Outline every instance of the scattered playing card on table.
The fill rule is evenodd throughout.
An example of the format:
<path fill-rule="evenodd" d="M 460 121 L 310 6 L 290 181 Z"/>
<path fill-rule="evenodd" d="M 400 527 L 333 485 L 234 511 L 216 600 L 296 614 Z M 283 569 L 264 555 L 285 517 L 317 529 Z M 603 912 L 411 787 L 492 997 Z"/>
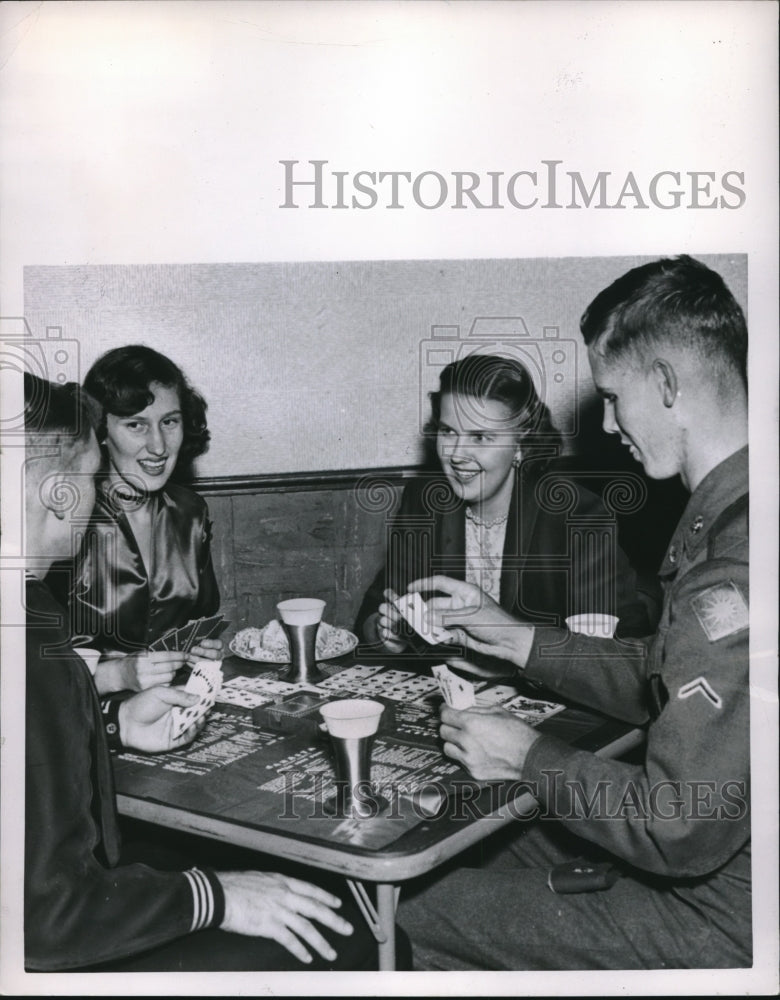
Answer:
<path fill-rule="evenodd" d="M 503 703 L 503 707 L 508 711 L 521 718 L 530 725 L 536 725 L 553 715 L 564 710 L 566 706 L 562 704 L 531 698 L 519 694 Z"/>
<path fill-rule="evenodd" d="M 275 695 L 252 690 L 240 685 L 236 686 L 232 680 L 222 685 L 217 697 L 217 702 L 245 708 L 254 708 L 266 704 L 273 703 L 276 699 Z"/>

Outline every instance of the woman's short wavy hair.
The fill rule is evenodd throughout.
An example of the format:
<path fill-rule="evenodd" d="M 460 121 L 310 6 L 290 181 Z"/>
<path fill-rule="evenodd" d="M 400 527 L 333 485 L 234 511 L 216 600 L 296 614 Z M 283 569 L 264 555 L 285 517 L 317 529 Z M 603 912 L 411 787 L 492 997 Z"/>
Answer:
<path fill-rule="evenodd" d="M 153 382 L 177 391 L 180 401 L 183 423 L 183 442 L 174 472 L 178 479 L 195 459 L 208 449 L 210 438 L 206 416 L 207 404 L 201 395 L 192 387 L 179 367 L 164 355 L 144 345 L 131 345 L 110 350 L 102 355 L 91 367 L 84 380 L 84 388 L 101 406 L 101 415 L 97 431 L 98 438 L 105 455 L 105 441 L 107 430 L 106 414 L 125 417 L 139 413 L 155 400 L 150 387 Z"/>
<path fill-rule="evenodd" d="M 562 442 L 561 436 L 554 426 L 547 405 L 540 399 L 528 370 L 520 361 L 507 357 L 485 354 L 471 354 L 447 365 L 441 372 L 439 390 L 430 393 L 432 417 L 425 428 L 426 433 L 435 434 L 439 427 L 442 397 L 447 393 L 484 400 L 494 400 L 504 404 L 510 412 L 509 423 L 516 431 L 524 458 L 543 447 L 546 453 L 559 450 Z"/>

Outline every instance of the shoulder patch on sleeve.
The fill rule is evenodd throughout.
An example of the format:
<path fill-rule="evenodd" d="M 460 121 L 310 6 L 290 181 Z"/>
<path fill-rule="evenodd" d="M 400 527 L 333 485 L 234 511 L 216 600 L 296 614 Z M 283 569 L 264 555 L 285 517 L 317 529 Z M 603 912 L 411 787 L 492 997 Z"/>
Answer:
<path fill-rule="evenodd" d="M 691 606 L 708 640 L 714 642 L 748 628 L 749 624 L 749 612 L 748 605 L 741 591 L 732 580 L 711 586 L 690 599 Z"/>

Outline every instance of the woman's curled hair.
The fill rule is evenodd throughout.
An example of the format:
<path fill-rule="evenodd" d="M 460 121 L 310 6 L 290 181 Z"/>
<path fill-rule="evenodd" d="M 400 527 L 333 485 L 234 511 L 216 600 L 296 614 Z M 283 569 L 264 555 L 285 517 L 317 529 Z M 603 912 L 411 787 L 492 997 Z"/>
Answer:
<path fill-rule="evenodd" d="M 192 387 L 179 367 L 169 359 L 151 348 L 141 345 L 130 345 L 110 350 L 102 355 L 91 367 L 84 380 L 84 389 L 101 405 L 102 413 L 97 431 L 99 443 L 103 444 L 106 437 L 106 414 L 124 417 L 133 415 L 142 411 L 155 400 L 150 387 L 153 382 L 177 391 L 182 411 L 183 441 L 174 474 L 187 469 L 192 461 L 207 450 L 210 438 L 206 416 L 207 404 L 201 395 Z"/>
<path fill-rule="evenodd" d="M 509 422 L 517 433 L 524 457 L 533 453 L 534 446 L 544 445 L 548 454 L 553 447 L 558 451 L 562 443 L 561 435 L 553 425 L 549 409 L 539 396 L 528 369 L 518 360 L 503 356 L 473 353 L 449 364 L 441 371 L 439 390 L 430 393 L 432 417 L 425 429 L 427 433 L 435 433 L 438 429 L 441 413 L 441 401 L 445 393 L 482 400 L 494 400 L 505 405 L 510 413 Z"/>

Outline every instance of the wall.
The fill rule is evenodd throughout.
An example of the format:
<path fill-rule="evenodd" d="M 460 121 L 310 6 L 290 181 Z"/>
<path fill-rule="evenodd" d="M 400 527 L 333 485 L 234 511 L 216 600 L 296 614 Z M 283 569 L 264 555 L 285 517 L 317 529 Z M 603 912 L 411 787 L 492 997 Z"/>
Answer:
<path fill-rule="evenodd" d="M 592 468 L 638 471 L 619 445 L 599 432 L 600 406 L 596 405 L 577 322 L 583 307 L 611 280 L 648 257 L 526 260 L 25 267 L 25 317 L 35 337 L 58 334 L 67 341 L 62 373 L 79 379 L 103 350 L 131 342 L 146 342 L 178 361 L 210 402 L 211 450 L 199 463 L 199 488 L 209 502 L 214 528 L 214 554 L 225 612 L 237 628 L 268 623 L 279 599 L 311 593 L 327 600 L 326 621 L 350 628 L 365 590 L 382 564 L 387 511 L 370 513 L 356 488 L 363 470 L 388 468 L 388 494 L 397 497 L 405 475 L 421 460 L 419 429 L 428 414 L 427 397 L 441 367 L 468 335 L 485 350 L 523 351 L 561 429 L 582 432 L 578 441 L 570 434 L 566 447 Z M 684 497 L 670 484 L 650 484 L 648 507 L 622 526 L 623 544 L 644 572 L 654 573 Z M 742 304 L 746 306 L 746 257 L 702 257 L 721 272 Z M 54 341 L 47 346 L 48 361 L 56 361 Z M 431 337 L 431 326 L 449 326 Z"/>
<path fill-rule="evenodd" d="M 360 476 L 336 482 L 295 477 L 296 482 L 232 492 L 203 490 L 213 523 L 213 556 L 222 599 L 222 612 L 234 623 L 225 638 L 246 625 L 262 626 L 277 615 L 275 603 L 288 597 L 316 596 L 326 600 L 325 621 L 351 629 L 363 595 L 384 561 L 385 527 L 399 500 L 404 475 L 382 475 L 381 501 L 373 511 L 366 498 L 365 481 Z"/>
<path fill-rule="evenodd" d="M 96 357 L 110 347 L 143 341 L 177 360 L 210 403 L 211 449 L 198 465 L 199 474 L 208 477 L 411 465 L 420 462 L 419 429 L 428 414 L 427 391 L 435 386 L 438 369 L 463 346 L 477 317 L 486 317 L 468 343 L 518 353 L 528 361 L 562 431 L 573 431 L 579 406 L 592 396 L 587 361 L 578 330 L 580 313 L 597 292 L 629 268 L 649 257 L 493 260 L 365 261 L 322 263 L 31 266 L 25 268 L 25 316 L 35 337 L 45 338 L 48 329 L 71 341 L 66 376 L 80 380 Z M 745 256 L 702 257 L 722 273 L 743 305 L 746 301 L 746 260 Z M 432 327 L 445 327 L 438 338 L 431 338 Z M 555 332 L 565 345 L 553 344 Z"/>

